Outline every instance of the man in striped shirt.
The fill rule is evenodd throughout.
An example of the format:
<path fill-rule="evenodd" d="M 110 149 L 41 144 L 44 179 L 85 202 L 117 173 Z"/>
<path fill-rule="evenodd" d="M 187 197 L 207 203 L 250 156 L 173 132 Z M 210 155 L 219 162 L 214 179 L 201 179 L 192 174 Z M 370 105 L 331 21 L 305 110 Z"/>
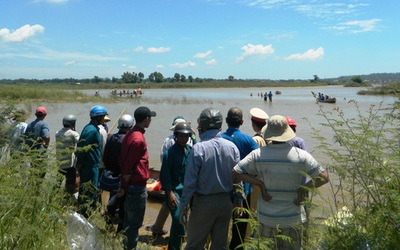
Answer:
<path fill-rule="evenodd" d="M 234 178 L 259 186 L 261 190 L 261 195 L 258 204 L 258 219 L 261 225 L 260 232 L 262 237 L 272 238 L 276 235 L 279 234 L 291 237 L 293 242 L 282 240 L 282 237 L 278 238 L 277 244 L 279 249 L 301 249 L 302 235 L 302 224 L 306 222 L 306 218 L 304 208 L 301 203 L 304 199 L 305 194 L 309 188 L 317 188 L 323 185 L 329 181 L 328 174 L 308 152 L 290 145 L 286 142 L 294 138 L 295 134 L 289 126 L 285 117 L 277 115 L 269 118 L 267 129 L 264 135 L 265 139 L 271 141 L 271 144 L 253 151 L 237 164 L 231 172 Z M 310 179 L 304 185 L 300 184 L 305 174 Z"/>

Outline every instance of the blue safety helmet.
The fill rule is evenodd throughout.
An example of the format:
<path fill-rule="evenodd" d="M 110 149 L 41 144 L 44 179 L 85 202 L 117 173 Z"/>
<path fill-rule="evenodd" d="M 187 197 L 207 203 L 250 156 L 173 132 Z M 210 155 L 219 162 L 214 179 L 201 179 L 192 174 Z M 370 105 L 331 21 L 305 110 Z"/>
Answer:
<path fill-rule="evenodd" d="M 95 106 L 91 108 L 90 113 L 90 117 L 103 116 L 104 114 L 104 116 L 108 114 L 106 110 L 103 106 Z"/>

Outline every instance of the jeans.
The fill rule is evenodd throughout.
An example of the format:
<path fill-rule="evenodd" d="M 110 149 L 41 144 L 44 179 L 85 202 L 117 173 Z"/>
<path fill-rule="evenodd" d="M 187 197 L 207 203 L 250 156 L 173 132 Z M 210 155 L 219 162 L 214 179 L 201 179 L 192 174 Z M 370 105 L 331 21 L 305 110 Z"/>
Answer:
<path fill-rule="evenodd" d="M 125 233 L 126 239 L 124 243 L 125 245 L 125 249 L 131 250 L 136 248 L 138 242 L 139 234 L 139 228 L 142 226 L 144 218 L 146 206 L 147 191 L 145 186 L 141 187 L 135 186 L 129 186 L 126 191 L 126 197 L 124 207 L 125 207 L 124 224 Z"/>
<path fill-rule="evenodd" d="M 165 203 L 166 203 L 171 214 L 172 222 L 170 232 L 170 237 L 168 245 L 168 249 L 171 250 L 180 250 L 182 245 L 183 240 L 185 233 L 185 227 L 181 224 L 179 220 L 180 206 L 180 195 L 176 192 L 174 192 L 174 193 L 178 200 L 177 208 L 174 210 L 169 207 L 168 202 L 168 198 L 166 194 L 165 199 Z"/>

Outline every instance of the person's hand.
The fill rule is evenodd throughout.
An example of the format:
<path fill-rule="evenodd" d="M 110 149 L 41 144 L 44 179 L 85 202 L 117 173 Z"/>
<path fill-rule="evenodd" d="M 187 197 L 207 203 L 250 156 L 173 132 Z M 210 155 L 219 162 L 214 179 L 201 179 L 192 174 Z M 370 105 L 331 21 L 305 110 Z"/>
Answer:
<path fill-rule="evenodd" d="M 175 192 L 170 191 L 169 193 L 168 191 L 168 203 L 169 207 L 173 210 L 176 210 L 178 205 L 178 200 L 174 193 Z"/>
<path fill-rule="evenodd" d="M 299 188 L 297 192 L 297 198 L 294 200 L 294 204 L 298 206 L 302 205 L 301 204 L 305 199 L 307 191 L 306 192 L 303 188 Z"/>
<path fill-rule="evenodd" d="M 181 224 L 185 227 L 186 230 L 187 228 L 187 223 L 188 207 L 185 208 L 181 210 L 180 211 L 179 216 L 179 220 Z"/>
<path fill-rule="evenodd" d="M 261 194 L 264 201 L 269 201 L 273 198 L 272 197 L 267 191 L 266 188 L 261 188 Z"/>
<path fill-rule="evenodd" d="M 76 177 L 80 177 L 81 167 L 82 169 L 82 164 L 78 164 L 80 165 L 76 165 Z"/>
<path fill-rule="evenodd" d="M 120 187 L 117 192 L 117 197 L 122 197 L 126 194 L 125 193 L 124 189 Z"/>

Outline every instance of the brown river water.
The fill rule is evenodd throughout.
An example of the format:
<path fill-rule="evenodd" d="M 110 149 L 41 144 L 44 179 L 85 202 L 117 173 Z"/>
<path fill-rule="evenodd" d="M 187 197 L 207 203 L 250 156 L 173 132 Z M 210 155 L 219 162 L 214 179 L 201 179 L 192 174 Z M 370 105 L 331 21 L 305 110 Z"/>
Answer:
<path fill-rule="evenodd" d="M 182 116 L 188 121 L 192 123 L 192 127 L 196 128 L 197 124 L 196 120 L 202 110 L 211 107 L 219 109 L 225 118 L 228 110 L 232 107 L 236 106 L 242 109 L 244 114 L 244 124 L 239 128 L 246 134 L 253 135 L 250 119 L 249 110 L 254 107 L 261 108 L 271 116 L 276 114 L 293 117 L 297 124 L 297 135 L 304 139 L 313 155 L 322 165 L 328 160 L 318 150 L 318 141 L 312 137 L 309 123 L 316 128 L 321 130 L 321 134 L 327 138 L 332 138 L 332 132 L 319 124 L 324 121 L 322 117 L 318 116 L 319 106 L 310 92 L 321 92 L 337 99 L 337 104 L 321 103 L 322 110 L 331 111 L 335 108 L 340 108 L 348 118 L 357 116 L 356 106 L 348 101 L 353 100 L 357 101 L 360 110 L 365 111 L 373 104 L 378 105 L 381 101 L 385 106 L 394 103 L 398 98 L 386 96 L 363 96 L 355 94 L 362 88 L 345 88 L 341 86 L 329 86 L 327 87 L 272 88 L 248 88 L 182 89 L 144 89 L 144 94 L 138 98 L 121 97 L 121 103 L 102 103 L 100 98 L 109 96 L 111 90 L 99 90 L 99 103 L 43 103 L 37 104 L 47 106 L 48 114 L 45 120 L 49 125 L 51 132 L 51 145 L 55 140 L 55 132 L 62 128 L 62 119 L 64 115 L 73 114 L 78 118 L 76 129 L 79 134 L 89 121 L 89 109 L 95 105 L 103 105 L 107 110 L 111 119 L 108 125 L 110 129 L 122 111 L 133 116 L 134 110 L 140 106 L 146 106 L 157 113 L 145 134 L 149 151 L 150 168 L 160 169 L 160 150 L 164 139 L 172 133 L 169 129 L 175 116 Z M 144 225 L 152 225 L 162 202 L 149 199 Z M 280 95 L 273 94 L 272 101 L 264 101 L 260 94 L 270 90 L 274 94 L 277 90 L 282 91 Z M 95 95 L 95 90 L 85 90 L 86 95 Z M 170 218 L 164 228 L 169 230 Z M 34 120 L 33 113 L 27 122 Z M 225 122 L 221 130 L 227 130 Z M 116 125 L 111 133 L 117 133 Z"/>

